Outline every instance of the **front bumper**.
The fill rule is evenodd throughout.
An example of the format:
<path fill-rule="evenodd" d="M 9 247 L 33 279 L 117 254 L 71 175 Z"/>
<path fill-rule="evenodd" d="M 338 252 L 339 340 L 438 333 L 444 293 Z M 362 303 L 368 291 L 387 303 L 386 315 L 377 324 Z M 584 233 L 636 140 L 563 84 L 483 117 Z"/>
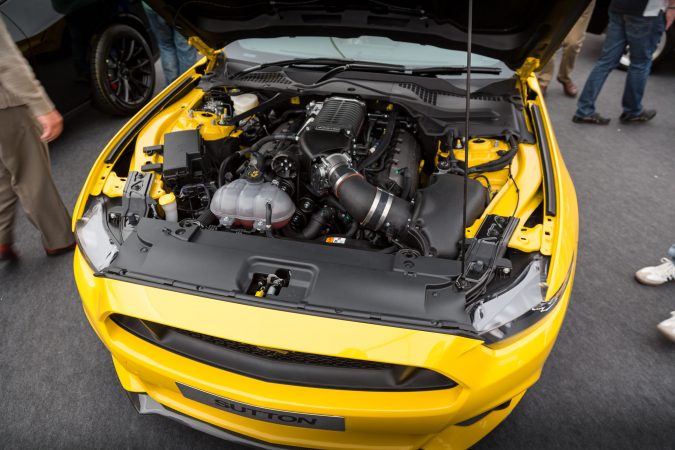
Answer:
<path fill-rule="evenodd" d="M 302 447 L 352 449 L 446 449 L 470 447 L 501 422 L 517 404 L 526 390 L 537 380 L 563 320 L 572 283 L 555 309 L 534 326 L 514 337 L 488 347 L 479 341 L 463 337 L 296 314 L 247 306 L 118 281 L 94 277 L 78 250 L 75 256 L 75 273 L 85 312 L 93 328 L 110 351 L 123 389 L 147 397 L 143 412 L 160 414 L 231 441 L 264 448 Z M 323 389 L 266 382 L 226 371 L 160 348 L 126 331 L 109 319 L 115 313 L 259 346 L 428 368 L 451 378 L 459 385 L 450 389 L 412 392 L 373 392 Z M 313 430 L 265 422 L 229 413 L 187 398 L 179 390 L 177 382 L 222 397 L 263 408 L 301 413 L 345 417 L 346 431 Z"/>

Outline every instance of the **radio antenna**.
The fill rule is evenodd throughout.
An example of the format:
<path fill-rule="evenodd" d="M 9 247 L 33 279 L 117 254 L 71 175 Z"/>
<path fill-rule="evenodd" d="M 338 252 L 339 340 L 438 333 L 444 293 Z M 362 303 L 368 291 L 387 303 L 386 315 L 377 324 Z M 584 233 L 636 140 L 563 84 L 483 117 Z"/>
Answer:
<path fill-rule="evenodd" d="M 466 266 L 466 245 L 467 213 L 468 183 L 469 159 L 469 138 L 471 83 L 471 63 L 472 41 L 473 2 L 473 0 L 469 0 L 468 5 L 468 29 L 467 44 L 466 83 L 465 132 L 463 137 L 464 157 L 464 171 L 463 214 L 463 238 L 460 252 L 461 264 L 461 270 L 460 279 L 464 277 Z M 464 284 L 458 280 L 458 285 Z"/>

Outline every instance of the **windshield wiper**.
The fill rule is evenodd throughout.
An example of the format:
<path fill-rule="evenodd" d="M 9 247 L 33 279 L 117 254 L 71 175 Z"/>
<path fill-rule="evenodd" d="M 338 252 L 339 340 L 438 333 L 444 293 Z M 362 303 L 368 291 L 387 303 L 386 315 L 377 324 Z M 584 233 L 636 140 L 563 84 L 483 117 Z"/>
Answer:
<path fill-rule="evenodd" d="M 329 78 L 336 73 L 346 70 L 355 69 L 353 70 L 384 71 L 405 72 L 405 66 L 401 65 L 352 60 L 333 58 L 305 58 L 301 59 L 295 59 L 278 61 L 261 64 L 244 69 L 234 74 L 230 79 L 235 79 L 252 72 L 255 72 L 268 67 L 300 67 L 325 66 L 332 69 L 320 78 L 322 79 Z"/>
<path fill-rule="evenodd" d="M 450 75 L 459 75 L 467 73 L 467 66 L 434 66 L 432 67 L 428 67 L 416 68 L 410 71 L 411 75 L 421 76 Z M 497 67 L 479 66 L 471 66 L 471 72 L 474 73 L 499 75 L 501 72 L 501 68 Z"/>

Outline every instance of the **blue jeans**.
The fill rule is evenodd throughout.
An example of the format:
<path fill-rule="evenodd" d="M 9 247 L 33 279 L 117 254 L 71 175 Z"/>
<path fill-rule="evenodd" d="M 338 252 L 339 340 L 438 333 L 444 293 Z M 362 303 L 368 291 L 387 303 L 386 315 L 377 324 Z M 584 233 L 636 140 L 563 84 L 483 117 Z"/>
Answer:
<path fill-rule="evenodd" d="M 144 10 L 148 19 L 151 29 L 157 40 L 160 53 L 161 64 L 168 85 L 173 81 L 181 74 L 188 70 L 197 61 L 197 50 L 188 44 L 186 39 L 171 27 L 166 21 L 147 5 L 143 3 Z"/>
<path fill-rule="evenodd" d="M 643 112 L 642 99 L 652 63 L 652 55 L 665 28 L 665 19 L 663 13 L 655 17 L 646 17 L 617 14 L 610 12 L 606 37 L 601 54 L 586 82 L 578 101 L 576 115 L 580 117 L 588 117 L 595 114 L 595 102 L 610 72 L 617 67 L 626 45 L 630 46 L 630 64 L 626 78 L 622 102 L 623 111 L 626 116 L 634 116 Z"/>
<path fill-rule="evenodd" d="M 675 244 L 671 246 L 668 252 L 668 253 L 674 264 L 675 262 Z"/>

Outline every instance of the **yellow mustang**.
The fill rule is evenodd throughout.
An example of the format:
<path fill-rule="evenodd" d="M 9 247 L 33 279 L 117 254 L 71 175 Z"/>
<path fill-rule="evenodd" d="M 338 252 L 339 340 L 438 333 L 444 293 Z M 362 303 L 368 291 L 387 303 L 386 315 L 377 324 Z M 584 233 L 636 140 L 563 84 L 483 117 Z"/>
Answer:
<path fill-rule="evenodd" d="M 450 449 L 470 447 L 504 420 L 538 378 L 563 321 L 574 279 L 578 228 L 577 205 L 573 184 L 565 167 L 533 72 L 553 54 L 587 1 L 544 4 L 535 1 L 477 2 L 473 19 L 471 75 L 467 67 L 468 3 L 379 1 L 189 2 L 149 1 L 206 56 L 163 91 L 118 132 L 98 158 L 79 196 L 73 221 L 79 245 L 73 266 L 86 317 L 111 354 L 120 382 L 140 413 L 162 415 L 227 440 L 260 448 L 381 449 Z"/>

